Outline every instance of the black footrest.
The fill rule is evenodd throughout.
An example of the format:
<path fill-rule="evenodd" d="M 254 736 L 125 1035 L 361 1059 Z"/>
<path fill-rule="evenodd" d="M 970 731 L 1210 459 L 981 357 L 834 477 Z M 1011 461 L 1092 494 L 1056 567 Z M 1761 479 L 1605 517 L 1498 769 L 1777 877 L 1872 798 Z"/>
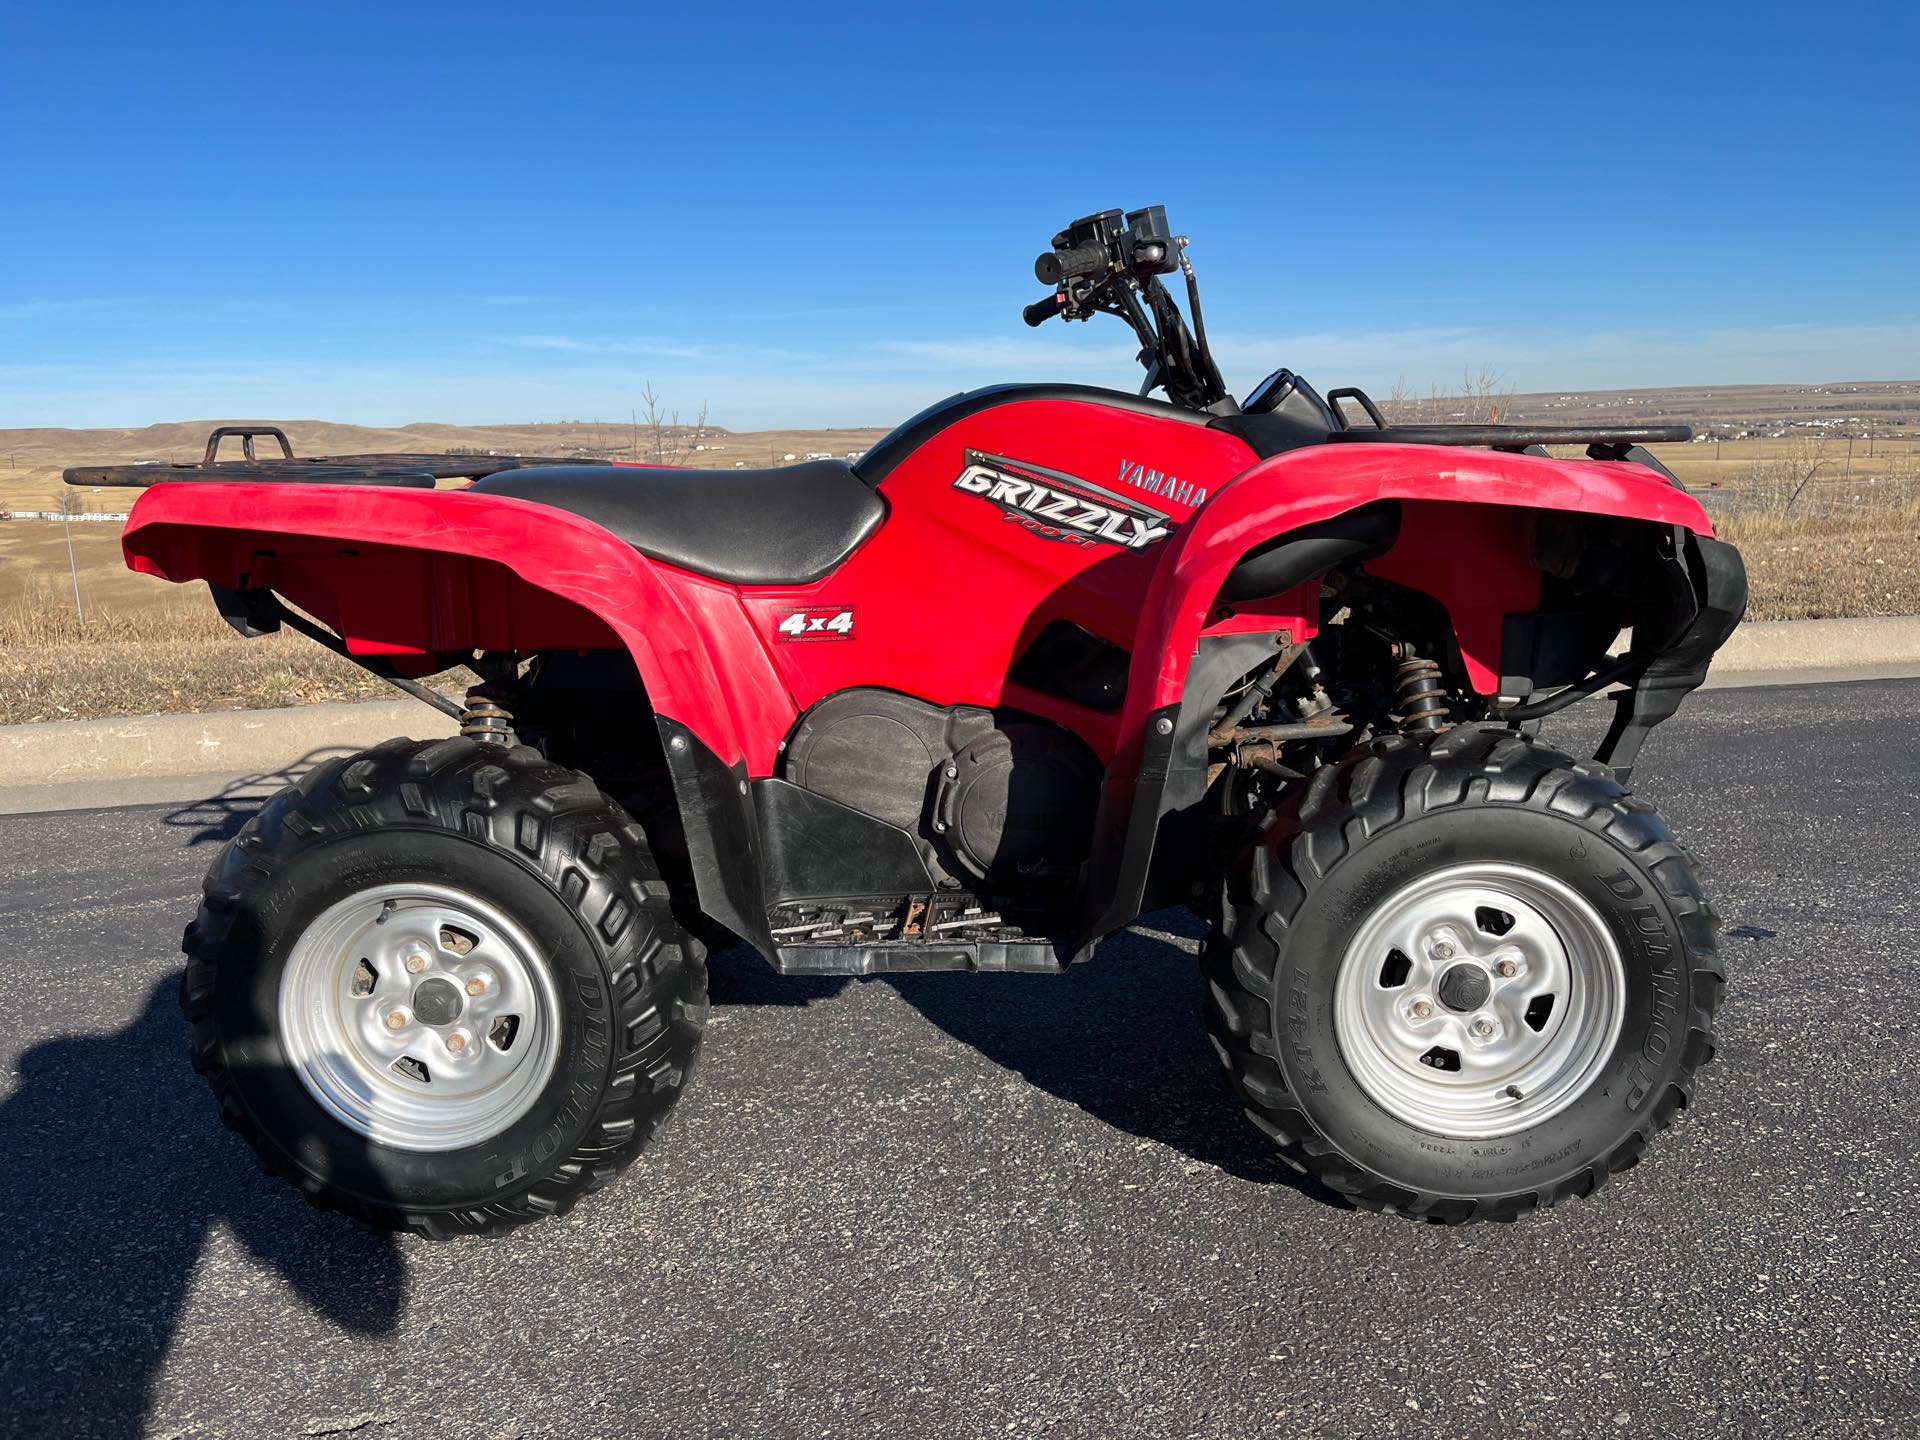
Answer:
<path fill-rule="evenodd" d="M 897 971 L 996 970 L 1057 972 L 1066 968 L 1052 940 L 1022 927 L 974 896 L 948 893 L 928 896 L 883 898 L 869 902 L 794 903 L 776 907 L 768 915 L 782 973 L 861 975 Z"/>

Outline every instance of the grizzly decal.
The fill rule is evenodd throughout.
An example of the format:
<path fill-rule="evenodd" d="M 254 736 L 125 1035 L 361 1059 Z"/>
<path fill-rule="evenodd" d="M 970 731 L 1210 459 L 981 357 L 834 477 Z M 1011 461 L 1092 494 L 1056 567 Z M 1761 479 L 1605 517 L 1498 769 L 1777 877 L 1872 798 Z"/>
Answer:
<path fill-rule="evenodd" d="M 965 455 L 966 464 L 953 487 L 988 500 L 999 507 L 1005 517 L 1044 538 L 1082 545 L 1109 544 L 1128 549 L 1141 550 L 1171 534 L 1169 516 L 1095 484 L 1050 468 L 969 449 Z"/>

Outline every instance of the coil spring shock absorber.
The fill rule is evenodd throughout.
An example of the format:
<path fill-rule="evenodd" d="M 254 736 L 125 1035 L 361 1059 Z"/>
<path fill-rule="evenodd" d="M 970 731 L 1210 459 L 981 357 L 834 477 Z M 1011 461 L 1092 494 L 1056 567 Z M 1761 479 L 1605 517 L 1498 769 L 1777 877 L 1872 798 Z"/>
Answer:
<path fill-rule="evenodd" d="M 1434 661 L 1419 657 L 1406 649 L 1395 674 L 1395 717 L 1402 731 L 1436 733 L 1449 728 L 1449 712 L 1441 679 L 1441 667 Z"/>
<path fill-rule="evenodd" d="M 460 734 L 485 744 L 511 746 L 513 742 L 512 715 L 499 701 L 486 693 L 483 685 L 469 688 L 465 709 L 461 717 Z"/>

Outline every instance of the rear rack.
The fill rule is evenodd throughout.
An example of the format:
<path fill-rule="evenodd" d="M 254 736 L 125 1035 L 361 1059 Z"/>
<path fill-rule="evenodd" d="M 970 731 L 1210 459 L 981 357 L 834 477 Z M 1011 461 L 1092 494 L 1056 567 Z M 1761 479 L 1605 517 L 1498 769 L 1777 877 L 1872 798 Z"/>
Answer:
<path fill-rule="evenodd" d="M 382 453 L 297 458 L 286 434 L 277 426 L 230 425 L 215 428 L 210 434 L 201 461 L 181 464 L 142 463 L 123 465 L 68 467 L 64 472 L 65 484 L 80 486 L 148 487 L 158 483 L 215 482 L 366 484 L 429 488 L 442 479 L 476 479 L 508 470 L 549 465 L 612 465 L 610 460 L 575 457 L 545 457 L 514 455 L 456 455 L 417 453 Z M 239 437 L 244 459 L 229 462 L 217 459 L 222 440 Z M 280 457 L 256 457 L 255 439 L 268 436 L 278 442 Z"/>

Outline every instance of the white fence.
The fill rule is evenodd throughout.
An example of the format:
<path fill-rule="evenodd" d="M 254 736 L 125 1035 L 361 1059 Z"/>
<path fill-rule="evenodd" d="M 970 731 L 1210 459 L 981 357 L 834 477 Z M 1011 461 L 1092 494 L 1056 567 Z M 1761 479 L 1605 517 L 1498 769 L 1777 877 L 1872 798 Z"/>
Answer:
<path fill-rule="evenodd" d="M 40 511 L 0 510 L 0 522 L 21 521 L 125 522 L 129 517 L 130 512 L 82 512 L 69 515 L 56 511 Z"/>
<path fill-rule="evenodd" d="M 1689 487 L 1689 491 L 1712 515 L 1773 514 L 1828 518 L 1883 515 L 1920 506 L 1920 475 L 1908 473 L 1852 479 L 1816 479 L 1803 486 L 1771 480 L 1760 483 L 1722 487 Z"/>

